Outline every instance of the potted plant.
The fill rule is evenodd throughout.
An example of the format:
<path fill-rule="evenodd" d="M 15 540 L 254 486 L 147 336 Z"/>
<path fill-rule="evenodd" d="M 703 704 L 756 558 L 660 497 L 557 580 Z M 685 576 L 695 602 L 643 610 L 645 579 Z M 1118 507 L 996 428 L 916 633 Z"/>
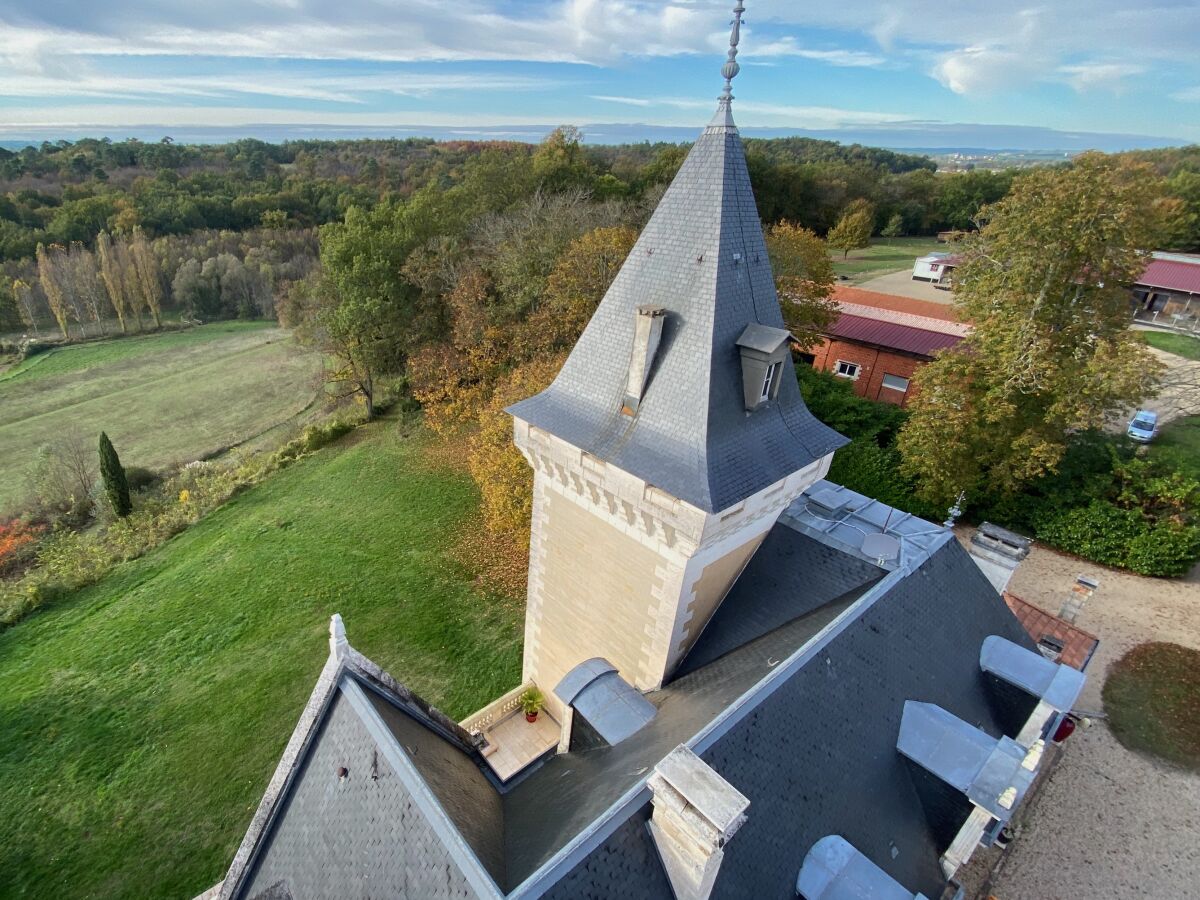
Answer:
<path fill-rule="evenodd" d="M 530 687 L 520 695 L 519 702 L 525 714 L 527 722 L 532 723 L 536 721 L 538 714 L 545 704 L 545 699 L 542 693 L 535 687 Z"/>

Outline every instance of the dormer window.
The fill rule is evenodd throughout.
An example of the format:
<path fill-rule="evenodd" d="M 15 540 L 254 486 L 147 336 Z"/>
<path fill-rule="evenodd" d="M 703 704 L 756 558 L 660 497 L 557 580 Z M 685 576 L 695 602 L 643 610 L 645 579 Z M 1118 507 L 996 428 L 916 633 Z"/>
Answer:
<path fill-rule="evenodd" d="M 741 356 L 745 407 L 747 411 L 753 411 L 771 402 L 778 396 L 784 364 L 789 358 L 788 344 L 793 336 L 785 329 L 753 323 L 746 327 L 737 342 Z"/>
<path fill-rule="evenodd" d="M 773 362 L 767 369 L 763 382 L 760 398 L 760 402 L 765 402 L 771 399 L 776 393 L 779 374 L 782 368 L 782 362 Z"/>

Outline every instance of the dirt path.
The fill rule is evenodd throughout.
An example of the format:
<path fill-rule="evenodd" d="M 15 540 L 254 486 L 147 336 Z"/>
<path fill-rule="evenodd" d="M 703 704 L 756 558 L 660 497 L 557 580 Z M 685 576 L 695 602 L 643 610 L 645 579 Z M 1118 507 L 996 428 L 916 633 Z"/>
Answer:
<path fill-rule="evenodd" d="M 952 291 L 940 289 L 928 282 L 912 279 L 912 266 L 904 270 L 876 276 L 855 285 L 862 289 L 949 305 L 953 304 L 954 296 Z"/>
<path fill-rule="evenodd" d="M 1200 776 L 1128 751 L 1118 743 L 1102 720 L 1089 730 L 1077 732 L 1066 744 L 1066 752 L 1041 791 L 1036 804 L 1022 817 L 1020 837 L 1013 842 L 989 891 L 999 900 L 1061 900 L 1084 897 L 1176 898 L 1192 895 L 1200 881 Z M 1102 568 L 1036 547 L 1012 578 L 1012 592 L 1057 614 L 1076 575 L 1084 572 L 1098 577 L 1102 585 L 1080 613 L 1077 623 L 1099 635 L 1101 643 L 1089 669 L 1089 679 L 1077 708 L 1102 711 L 1101 690 L 1108 666 L 1132 647 L 1147 640 L 1169 641 L 1200 649 L 1200 566 L 1184 580 L 1151 579 Z M 998 857 L 998 851 L 980 851 L 981 862 Z"/>

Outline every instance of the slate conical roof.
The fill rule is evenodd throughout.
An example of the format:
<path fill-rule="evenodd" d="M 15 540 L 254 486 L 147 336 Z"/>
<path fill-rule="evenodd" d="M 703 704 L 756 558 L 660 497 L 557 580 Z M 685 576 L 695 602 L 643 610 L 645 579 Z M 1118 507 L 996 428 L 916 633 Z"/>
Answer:
<path fill-rule="evenodd" d="M 846 439 L 817 420 L 804 405 L 795 378 L 784 377 L 776 400 L 750 413 L 745 409 L 738 338 L 750 323 L 784 327 L 740 136 L 731 116 L 729 100 L 723 97 L 715 117 L 694 145 L 555 381 L 545 391 L 508 409 L 515 416 L 708 512 L 724 510 L 845 444 Z M 662 337 L 641 403 L 633 416 L 621 413 L 633 342 L 636 308 L 645 304 L 666 308 Z"/>

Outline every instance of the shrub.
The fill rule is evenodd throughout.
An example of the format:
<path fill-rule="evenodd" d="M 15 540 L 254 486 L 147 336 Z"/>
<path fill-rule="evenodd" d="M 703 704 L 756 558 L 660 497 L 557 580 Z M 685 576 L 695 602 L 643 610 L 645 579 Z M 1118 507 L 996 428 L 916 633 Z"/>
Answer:
<path fill-rule="evenodd" d="M 918 515 L 940 517 L 941 514 L 930 510 L 916 498 L 911 481 L 899 471 L 900 454 L 892 447 L 881 447 L 869 438 L 858 438 L 835 453 L 828 478 L 850 489 L 899 509 Z"/>
<path fill-rule="evenodd" d="M 908 414 L 901 408 L 892 404 L 873 401 L 854 395 L 852 382 L 800 363 L 796 368 L 802 394 L 808 408 L 819 420 L 851 439 L 864 438 L 873 439 L 880 447 L 891 447 L 896 437 Z"/>
<path fill-rule="evenodd" d="M 1200 529 L 1195 526 L 1176 526 L 1161 524 L 1140 534 L 1131 541 L 1126 555 L 1126 567 L 1139 574 L 1165 576 L 1182 576 L 1187 574 L 1200 554 Z"/>
<path fill-rule="evenodd" d="M 1136 511 L 1121 509 L 1101 499 L 1094 499 L 1085 507 L 1074 509 L 1053 509 L 1037 517 L 1035 524 L 1037 538 L 1046 543 L 1096 562 L 1116 566 L 1124 565 L 1129 545 L 1142 531 L 1141 517 Z"/>
<path fill-rule="evenodd" d="M 162 480 L 162 476 L 153 470 L 139 466 L 129 466 L 124 469 L 129 489 L 136 492 L 142 492 L 159 484 Z"/>
<path fill-rule="evenodd" d="M 245 489 L 310 451 L 309 444 L 321 446 L 355 427 L 353 418 L 308 428 L 303 435 L 271 454 L 261 453 L 231 466 L 202 461 L 190 463 L 171 477 L 160 480 L 156 490 L 145 495 L 137 508 L 125 517 L 82 532 L 59 525 L 36 546 L 35 564 L 18 579 L 0 583 L 0 628 L 10 625 L 42 606 L 66 594 L 102 579 L 119 563 L 139 557 L 157 547 Z"/>
<path fill-rule="evenodd" d="M 43 530 L 40 526 L 29 525 L 19 520 L 8 522 L 0 522 L 0 577 L 10 574 L 34 557 L 39 539 Z"/>

